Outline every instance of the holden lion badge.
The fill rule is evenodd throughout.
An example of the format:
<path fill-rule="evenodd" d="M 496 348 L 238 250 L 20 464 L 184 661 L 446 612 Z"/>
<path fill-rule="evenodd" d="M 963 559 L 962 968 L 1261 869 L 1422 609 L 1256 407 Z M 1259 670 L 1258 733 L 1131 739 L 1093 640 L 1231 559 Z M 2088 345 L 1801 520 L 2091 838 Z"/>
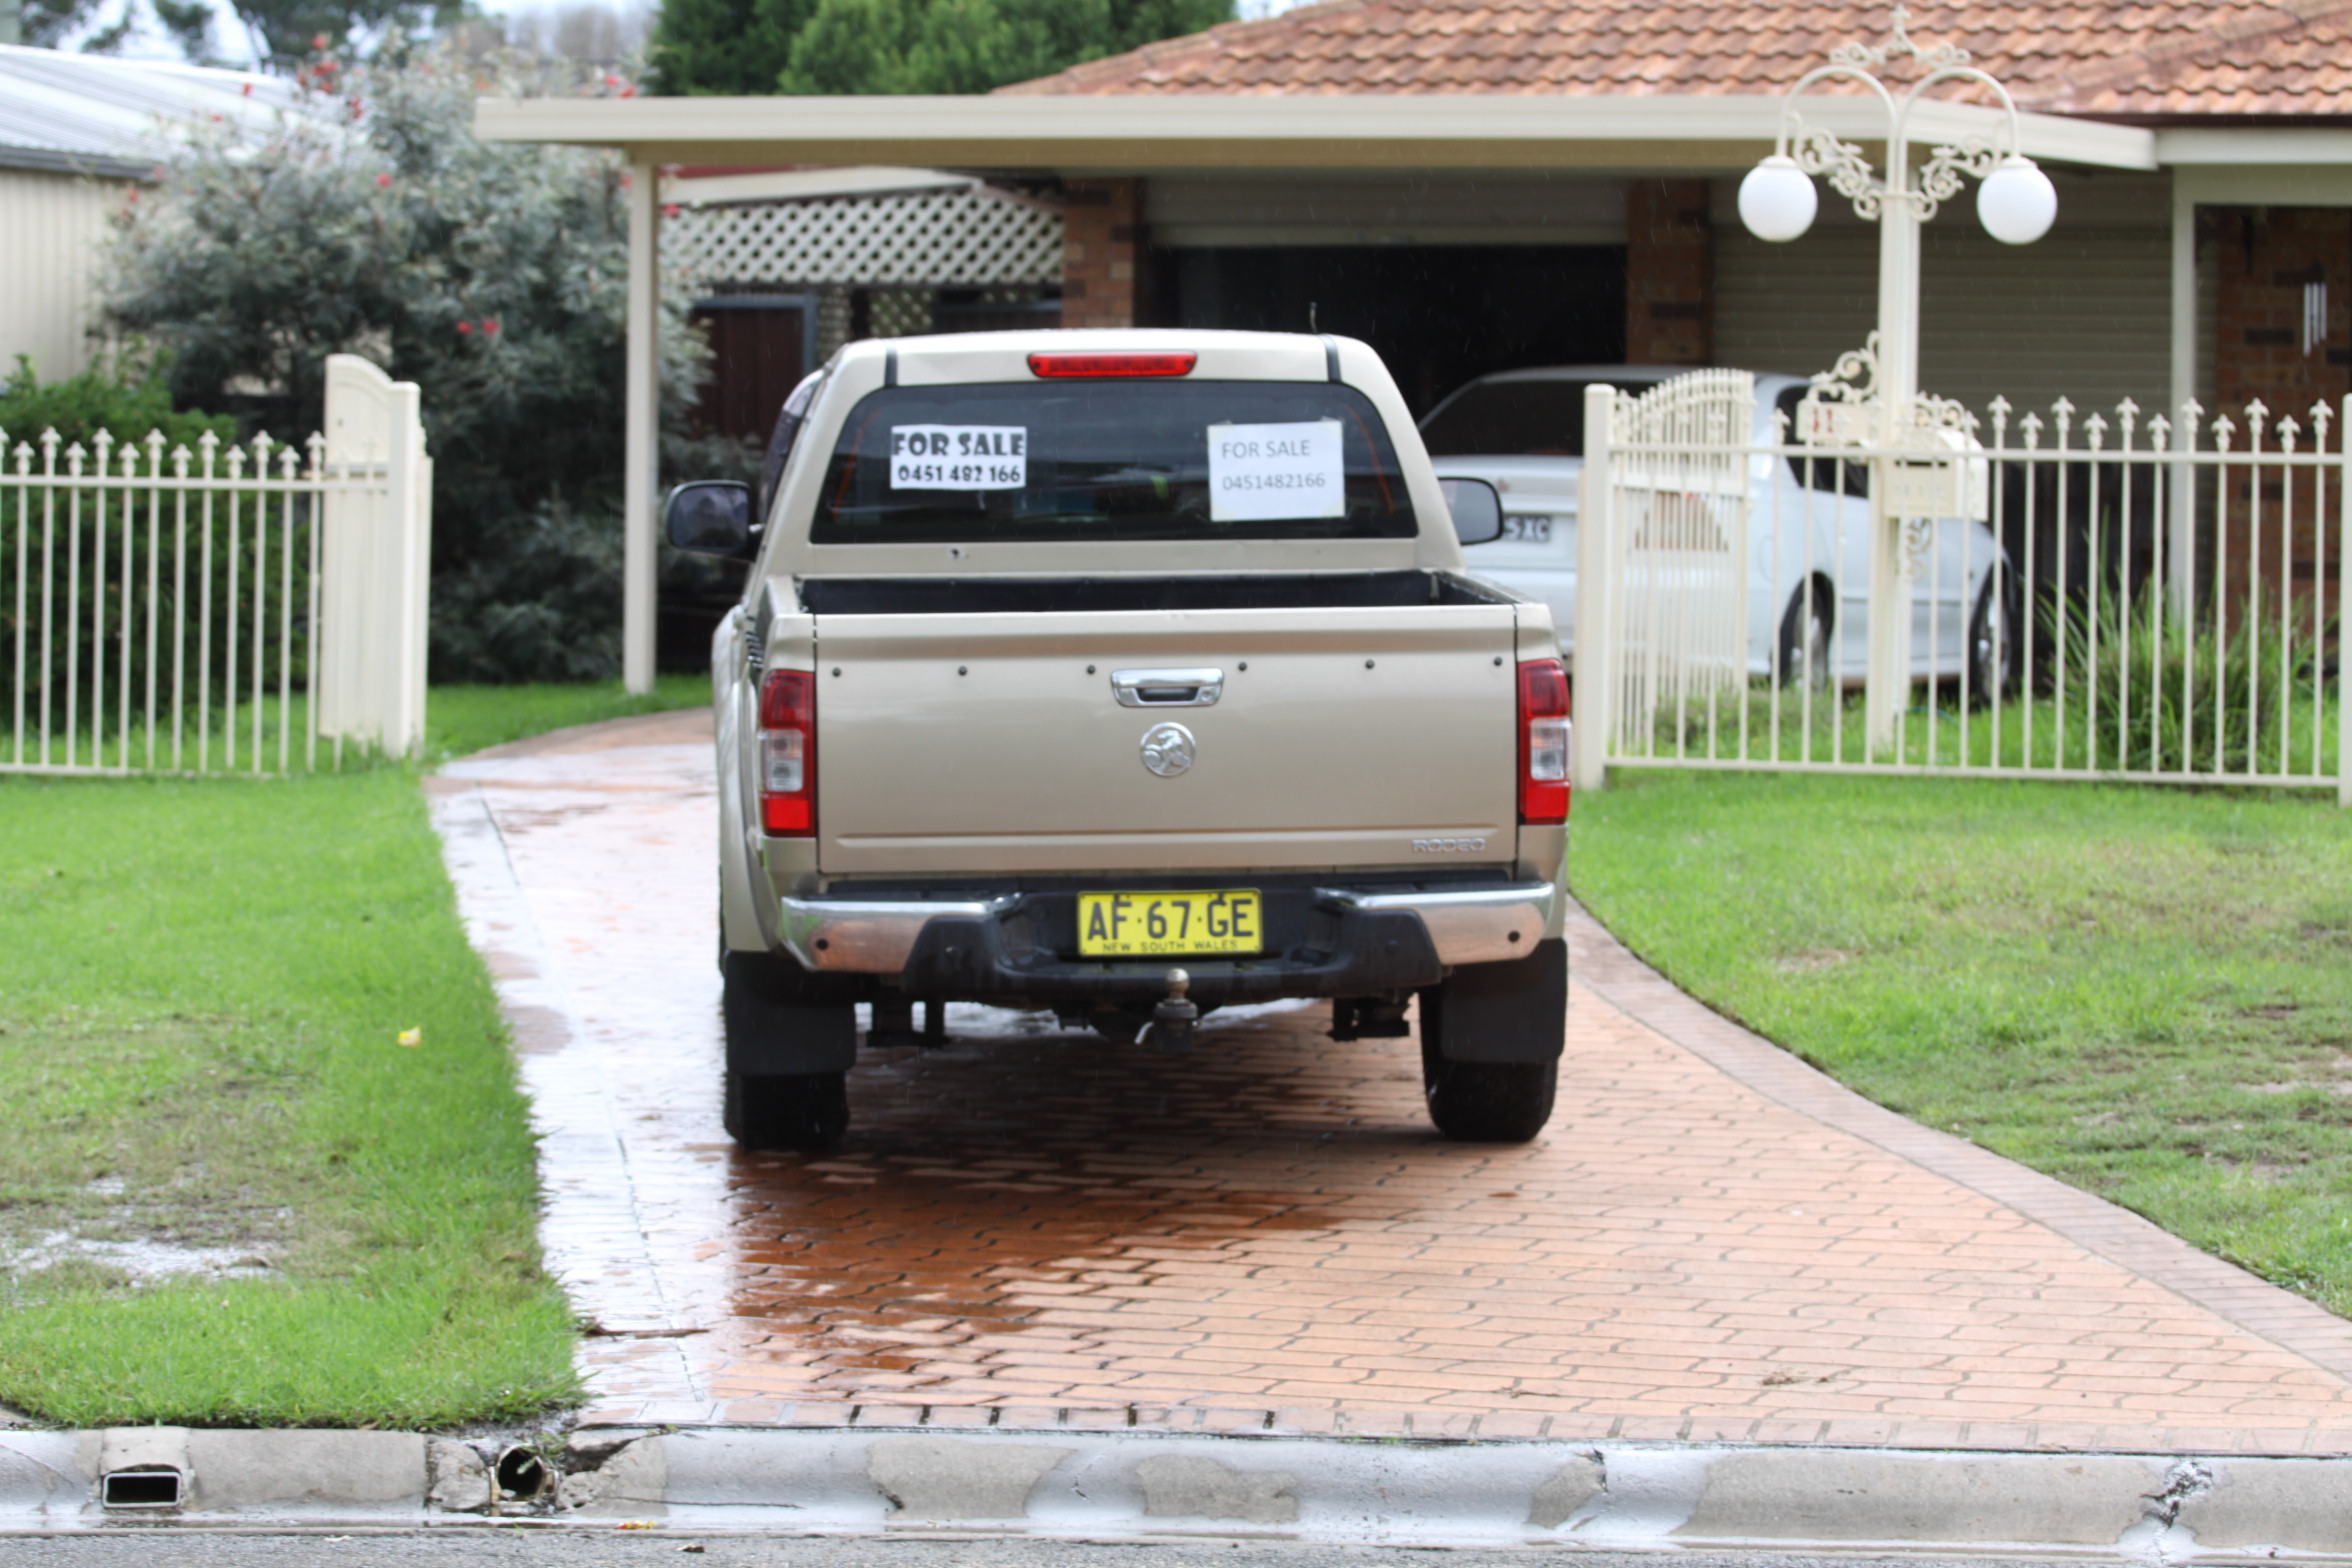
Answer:
<path fill-rule="evenodd" d="M 1155 725 L 1143 735 L 1140 752 L 1144 765 L 1152 773 L 1163 778 L 1173 778 L 1186 773 L 1194 763 L 1196 746 L 1195 737 L 1184 725 L 1170 722 Z"/>

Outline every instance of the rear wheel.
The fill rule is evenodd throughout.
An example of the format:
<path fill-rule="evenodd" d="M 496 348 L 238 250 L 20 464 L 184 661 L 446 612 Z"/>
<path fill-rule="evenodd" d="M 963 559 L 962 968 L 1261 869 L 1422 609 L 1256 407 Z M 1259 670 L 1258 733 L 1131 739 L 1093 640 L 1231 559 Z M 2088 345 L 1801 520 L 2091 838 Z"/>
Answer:
<path fill-rule="evenodd" d="M 1785 687 L 1803 686 L 1818 691 L 1827 689 L 1832 679 L 1832 638 L 1834 631 L 1834 605 L 1828 586 L 1817 578 L 1809 578 L 1795 590 L 1783 615 L 1779 633 L 1779 683 Z"/>
<path fill-rule="evenodd" d="M 1530 1141 L 1541 1131 L 1553 1110 L 1565 1024 L 1567 969 L 1564 942 L 1543 940 L 1526 959 L 1461 966 L 1438 985 L 1421 990 L 1419 1026 L 1425 1096 L 1432 1121 L 1444 1136 L 1453 1141 L 1515 1143 Z"/>
<path fill-rule="evenodd" d="M 1558 1064 L 1556 1060 L 1538 1063 L 1449 1061 L 1425 1037 L 1421 1045 L 1425 1096 L 1432 1122 L 1449 1141 L 1523 1143 L 1533 1139 L 1547 1123 L 1555 1104 Z"/>
<path fill-rule="evenodd" d="M 2015 692 L 2018 674 L 2011 607 L 2004 574 L 1997 570 L 1988 572 L 1970 618 L 1966 653 L 1969 698 L 1972 705 L 1988 705 L 1996 694 L 2005 699 Z"/>
<path fill-rule="evenodd" d="M 767 1150 L 809 1150 L 829 1147 L 841 1138 L 850 1122 L 844 1072 L 797 1075 L 757 1075 L 727 1071 L 724 1082 L 723 1123 L 731 1139 L 747 1148 Z"/>

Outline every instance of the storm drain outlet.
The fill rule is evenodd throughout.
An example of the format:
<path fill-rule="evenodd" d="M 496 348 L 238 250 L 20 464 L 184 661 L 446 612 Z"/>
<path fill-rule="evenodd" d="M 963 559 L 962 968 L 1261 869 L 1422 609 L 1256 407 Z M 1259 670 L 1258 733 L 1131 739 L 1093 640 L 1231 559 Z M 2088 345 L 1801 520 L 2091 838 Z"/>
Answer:
<path fill-rule="evenodd" d="M 180 1470 L 168 1467 L 146 1467 L 120 1470 L 106 1474 L 101 1480 L 101 1503 L 107 1509 L 153 1510 L 178 1508 L 182 1505 L 184 1480 Z"/>
<path fill-rule="evenodd" d="M 553 1485 L 553 1472 L 541 1456 L 530 1449 L 519 1446 L 507 1449 L 498 1460 L 495 1473 L 500 1496 L 509 1499 L 528 1501 L 542 1497 Z"/>

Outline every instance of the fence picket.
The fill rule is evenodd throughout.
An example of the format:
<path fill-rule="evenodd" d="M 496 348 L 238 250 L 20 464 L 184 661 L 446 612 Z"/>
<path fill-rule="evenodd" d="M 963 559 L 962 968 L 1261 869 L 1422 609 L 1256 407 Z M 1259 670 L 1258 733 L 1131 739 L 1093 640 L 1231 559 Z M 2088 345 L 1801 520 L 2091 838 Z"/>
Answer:
<path fill-rule="evenodd" d="M 298 445 L 262 435 L 243 447 L 206 432 L 191 446 L 171 446 L 159 431 L 131 441 L 102 430 L 85 446 L 56 433 L 0 432 L 0 588 L 14 608 L 11 634 L 0 646 L 9 728 L 0 770 L 59 773 L 236 772 L 261 775 L 317 766 L 323 734 L 339 767 L 349 737 L 369 751 L 411 752 L 422 738 L 423 579 L 429 536 L 429 472 L 414 386 L 393 383 L 365 362 L 338 355 L 329 360 L 329 426 L 344 441 L 390 456 L 370 461 L 335 455 L 325 431 Z M 356 624 L 338 627 L 328 604 L 350 605 Z M 331 688 L 341 693 L 338 713 L 322 714 L 320 697 Z M 402 607 L 392 621 L 373 611 L 380 599 Z M 326 546 L 330 527 L 342 530 L 340 554 Z"/>
<path fill-rule="evenodd" d="M 1596 536 L 1579 560 L 1578 705 L 1594 751 L 1578 778 L 1597 784 L 1611 766 L 1786 769 L 2328 786 L 2352 806 L 2352 726 L 2345 723 L 2344 609 L 2352 602 L 2352 403 L 2287 416 L 2253 401 L 2233 417 L 2188 402 L 2168 417 L 2124 398 L 2111 410 L 2079 409 L 2062 397 L 2040 412 L 1994 400 L 1981 419 L 1951 404 L 1922 399 L 1919 424 L 1888 433 L 1847 406 L 1755 421 L 1752 389 L 1731 390 L 1714 371 L 1657 384 L 1638 398 L 1596 387 L 1588 398 L 1585 518 Z M 1792 677 L 1789 627 L 1807 606 L 1814 573 L 1826 573 L 1837 610 L 1828 689 Z M 1849 652 L 1879 615 L 1895 630 L 1870 639 L 1909 691 L 1867 715 L 1845 697 L 1873 665 Z M 1866 521 L 1874 528 L 1870 596 L 1853 545 Z M 1847 472 L 1868 473 L 1873 501 L 1848 488 Z M 1870 725 L 1883 723 L 1891 754 L 1870 745 Z"/>

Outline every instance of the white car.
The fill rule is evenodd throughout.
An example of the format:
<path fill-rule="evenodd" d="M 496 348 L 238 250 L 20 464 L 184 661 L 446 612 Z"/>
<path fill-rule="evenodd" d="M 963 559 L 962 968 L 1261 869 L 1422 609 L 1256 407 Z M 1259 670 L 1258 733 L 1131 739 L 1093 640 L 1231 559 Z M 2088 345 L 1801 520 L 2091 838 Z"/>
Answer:
<path fill-rule="evenodd" d="M 1573 656 L 1576 621 L 1577 531 L 1585 390 L 1597 383 L 1636 393 L 1687 372 L 1687 367 L 1586 365 L 1513 370 L 1481 377 L 1454 391 L 1420 422 L 1421 434 L 1440 477 L 1485 479 L 1500 491 L 1505 517 L 1502 537 L 1464 550 L 1471 571 L 1550 605 L 1564 655 Z M 1862 467 L 1837 458 L 1751 458 L 1748 666 L 1751 674 L 1824 684 L 1860 682 L 1867 668 L 1869 509 Z M 1972 698 L 2010 689 L 2015 679 L 2013 581 L 1999 538 L 1982 522 L 1942 519 L 1933 526 L 1932 550 L 1915 566 L 1912 653 L 1913 675 L 1928 679 L 1965 676 Z M 1775 412 L 1793 417 L 1810 383 L 1788 375 L 1757 374 L 1754 446 L 1787 443 L 1775 430 Z"/>

